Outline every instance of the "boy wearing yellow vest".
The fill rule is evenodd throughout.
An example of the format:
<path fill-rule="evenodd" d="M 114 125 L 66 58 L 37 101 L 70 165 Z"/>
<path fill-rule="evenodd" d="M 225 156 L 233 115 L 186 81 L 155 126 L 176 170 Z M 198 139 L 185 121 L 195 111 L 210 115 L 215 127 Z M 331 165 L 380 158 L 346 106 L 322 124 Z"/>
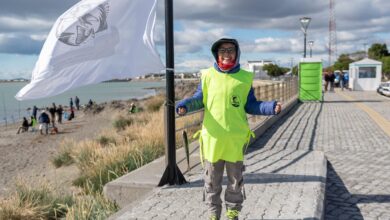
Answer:
<path fill-rule="evenodd" d="M 243 163 L 244 155 L 244 150 L 252 134 L 247 121 L 246 114 L 263 115 L 271 115 L 278 114 L 281 110 L 281 104 L 275 101 L 265 102 L 256 100 L 252 86 L 253 78 L 253 74 L 240 68 L 239 60 L 240 54 L 239 43 L 234 39 L 222 38 L 213 44 L 211 50 L 215 60 L 214 66 L 208 69 L 201 71 L 201 81 L 196 92 L 191 98 L 185 99 L 179 102 L 176 107 L 177 114 L 181 115 L 204 108 L 204 117 L 202 129 L 200 133 L 201 155 L 201 160 L 204 161 L 204 174 L 206 201 L 210 215 L 210 219 L 220 219 L 222 207 L 222 201 L 220 197 L 222 189 L 222 182 L 224 170 L 226 168 L 228 183 L 225 193 L 226 215 L 229 219 L 237 219 L 243 203 L 244 197 L 242 192 L 243 184 L 243 175 L 244 167 Z"/>

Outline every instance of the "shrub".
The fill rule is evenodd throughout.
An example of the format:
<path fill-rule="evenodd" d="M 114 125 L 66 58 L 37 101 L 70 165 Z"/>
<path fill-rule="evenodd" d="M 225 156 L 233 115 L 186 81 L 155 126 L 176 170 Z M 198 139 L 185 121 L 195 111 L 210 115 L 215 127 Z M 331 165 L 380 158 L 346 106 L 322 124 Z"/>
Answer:
<path fill-rule="evenodd" d="M 105 146 L 109 145 L 110 144 L 114 144 L 115 146 L 116 142 L 115 138 L 111 137 L 108 137 L 103 135 L 99 137 L 97 141 L 98 141 L 100 145 Z"/>
<path fill-rule="evenodd" d="M 84 189 L 88 186 L 92 192 L 101 192 L 105 184 L 115 179 L 152 161 L 163 154 L 164 150 L 163 145 L 157 146 L 144 146 L 135 148 L 129 145 L 125 145 L 114 148 L 102 150 L 97 153 L 97 158 L 94 163 L 90 162 L 84 162 L 84 166 L 94 164 L 88 168 L 84 167 L 82 169 L 81 176 L 73 182 L 75 185 L 83 187 Z M 88 158 L 94 158 L 93 156 Z"/>
<path fill-rule="evenodd" d="M 125 118 L 121 116 L 120 117 L 116 119 L 113 123 L 114 128 L 116 128 L 118 130 L 123 130 L 127 127 L 131 125 L 133 122 L 132 118 Z"/>
<path fill-rule="evenodd" d="M 90 195 L 82 195 L 75 199 L 75 203 L 72 207 L 67 207 L 68 211 L 66 217 L 67 220 L 86 220 L 107 219 L 111 215 L 119 210 L 119 208 L 116 204 L 111 202 L 107 199 L 100 193 L 93 193 Z"/>
<path fill-rule="evenodd" d="M 72 156 L 71 157 L 72 153 L 73 144 L 72 144 L 64 143 L 66 144 L 62 144 L 59 151 L 57 155 L 52 158 L 51 161 L 56 168 L 58 168 L 62 166 L 66 166 L 70 165 L 74 163 L 74 160 Z"/>
<path fill-rule="evenodd" d="M 38 219 L 56 219 L 64 217 L 66 214 L 67 210 L 66 206 L 71 206 L 74 202 L 71 196 L 65 195 L 56 194 L 52 188 L 49 185 L 41 183 L 36 189 L 27 186 L 24 182 L 19 182 L 16 186 L 16 193 L 12 197 L 7 200 L 0 201 L 0 219 L 18 220 L 21 219 L 29 219 L 33 220 Z"/>
<path fill-rule="evenodd" d="M 161 107 L 165 101 L 165 97 L 162 95 L 157 95 L 145 101 L 146 108 L 148 112 L 155 112 L 159 111 Z"/>

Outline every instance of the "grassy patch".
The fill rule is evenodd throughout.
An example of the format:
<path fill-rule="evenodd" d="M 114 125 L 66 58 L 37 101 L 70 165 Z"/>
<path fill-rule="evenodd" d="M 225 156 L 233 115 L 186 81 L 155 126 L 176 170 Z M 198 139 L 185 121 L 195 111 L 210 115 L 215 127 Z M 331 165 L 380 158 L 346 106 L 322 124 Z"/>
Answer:
<path fill-rule="evenodd" d="M 24 183 L 21 182 L 16 185 L 16 193 L 8 199 L 0 202 L 0 219 L 14 220 L 25 219 L 57 219 L 61 218 L 65 216 L 67 212 L 67 206 L 71 206 L 74 202 L 71 196 L 63 195 L 55 193 L 53 189 L 46 184 L 42 184 L 36 188 L 32 188 L 28 186 Z"/>
<path fill-rule="evenodd" d="M 163 154 L 164 148 L 162 143 L 158 146 L 153 145 L 145 146 L 138 146 L 136 148 L 134 144 L 127 143 L 127 144 L 120 145 L 114 148 L 104 148 L 95 151 L 85 150 L 80 150 L 85 154 L 87 152 L 95 154 L 88 156 L 82 156 L 77 164 L 81 171 L 81 175 L 73 183 L 78 186 L 82 187 L 93 192 L 101 192 L 105 184 L 115 179 L 152 161 Z"/>
<path fill-rule="evenodd" d="M 93 193 L 89 195 L 82 195 L 75 199 L 75 205 L 68 207 L 68 211 L 66 217 L 67 220 L 86 220 L 107 219 L 111 215 L 118 211 L 119 207 L 115 203 L 111 202 L 100 193 Z"/>
<path fill-rule="evenodd" d="M 110 144 L 114 144 L 115 146 L 116 142 L 116 139 L 112 137 L 108 137 L 108 136 L 103 135 L 99 137 L 97 141 L 98 141 L 100 145 L 105 146 L 109 145 Z"/>
<path fill-rule="evenodd" d="M 154 96 L 149 99 L 145 101 L 146 110 L 149 112 L 158 112 L 165 101 L 165 96 L 163 95 L 156 95 L 158 96 Z"/>
<path fill-rule="evenodd" d="M 126 118 L 122 116 L 118 117 L 115 121 L 114 119 L 113 125 L 115 129 L 116 128 L 119 132 L 119 130 L 123 130 L 127 127 L 131 125 L 133 123 L 133 119 L 131 118 Z"/>
<path fill-rule="evenodd" d="M 74 160 L 72 156 L 72 151 L 74 144 L 73 142 L 68 141 L 66 142 L 61 144 L 60 149 L 57 155 L 52 158 L 51 161 L 56 168 L 58 168 L 62 166 L 66 166 L 70 165 L 74 163 Z"/>

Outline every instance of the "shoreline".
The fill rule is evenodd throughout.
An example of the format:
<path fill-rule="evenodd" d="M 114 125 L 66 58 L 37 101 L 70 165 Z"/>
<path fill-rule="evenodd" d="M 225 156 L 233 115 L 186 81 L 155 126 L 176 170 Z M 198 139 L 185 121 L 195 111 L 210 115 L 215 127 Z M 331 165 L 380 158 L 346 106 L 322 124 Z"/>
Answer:
<path fill-rule="evenodd" d="M 118 101 L 127 101 L 125 100 L 141 101 L 165 92 L 166 88 L 165 86 L 161 87 L 152 86 L 150 87 L 142 88 L 145 90 L 154 90 L 153 92 L 139 97 L 118 99 L 114 98 L 110 100 L 106 101 L 97 102 L 96 104 L 101 104 L 113 102 Z M 187 94 L 189 90 L 188 85 L 193 86 L 198 83 L 199 83 L 199 79 L 195 78 L 190 78 L 188 79 L 175 79 L 175 93 L 175 97 L 181 97 L 180 93 L 184 93 Z M 23 117 L 28 117 L 27 119 L 29 120 L 31 115 L 26 115 L 27 111 L 24 109 L 19 111 L 23 114 L 20 114 L 20 118 L 16 117 L 13 118 L 8 116 L 7 119 L 7 126 L 6 126 L 5 117 L 0 117 L 0 132 L 5 127 L 12 126 L 14 124 L 18 124 L 22 122 Z M 153 80 L 155 81 L 147 80 L 132 80 L 135 82 L 162 82 L 165 80 Z M 67 105 L 62 105 L 65 111 L 70 107 Z M 106 83 L 118 83 L 116 82 L 103 82 Z M 50 103 L 47 103 L 46 106 L 50 106 Z M 40 111 L 44 108 L 39 108 Z M 14 83 L 19 83 L 18 81 Z"/>

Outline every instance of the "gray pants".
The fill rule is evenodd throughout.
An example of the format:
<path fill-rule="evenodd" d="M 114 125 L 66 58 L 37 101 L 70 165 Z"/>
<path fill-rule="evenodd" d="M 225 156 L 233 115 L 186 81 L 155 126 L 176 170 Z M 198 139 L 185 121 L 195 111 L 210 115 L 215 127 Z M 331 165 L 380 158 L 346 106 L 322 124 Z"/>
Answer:
<path fill-rule="evenodd" d="M 242 161 L 234 163 L 221 160 L 214 163 L 211 163 L 207 161 L 204 161 L 205 168 L 204 172 L 205 192 L 205 200 L 209 210 L 210 215 L 215 215 L 220 217 L 222 208 L 221 191 L 222 193 L 222 184 L 224 169 L 226 166 L 226 170 L 228 182 L 227 187 L 225 191 L 225 200 L 226 208 L 241 211 L 242 205 L 244 198 L 242 191 L 243 183 L 243 176 L 244 166 Z"/>

